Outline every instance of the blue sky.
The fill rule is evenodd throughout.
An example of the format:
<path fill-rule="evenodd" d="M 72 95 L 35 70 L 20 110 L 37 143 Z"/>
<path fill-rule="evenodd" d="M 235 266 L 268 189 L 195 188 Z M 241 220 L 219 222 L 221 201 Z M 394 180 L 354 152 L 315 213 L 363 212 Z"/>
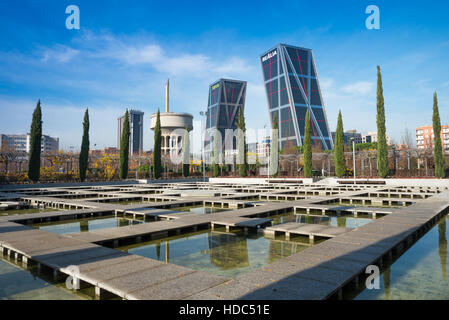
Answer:
<path fill-rule="evenodd" d="M 268 123 L 268 113 L 259 60 L 259 55 L 280 42 L 313 49 L 331 130 L 335 130 L 338 109 L 342 110 L 345 129 L 355 129 L 364 132 L 376 130 L 376 64 L 382 68 L 388 134 L 399 143 L 406 125 L 412 132 L 416 126 L 431 124 L 433 91 L 438 92 L 442 124 L 449 124 L 449 24 L 447 20 L 449 2 L 445 1 L 300 1 L 178 1 L 168 4 L 162 1 L 10 1 L 0 1 L 0 133 L 23 133 L 29 131 L 32 111 L 40 97 L 43 109 L 44 134 L 59 136 L 61 148 L 80 147 L 84 108 L 89 107 L 91 118 L 91 145 L 100 148 L 116 145 L 116 119 L 128 106 L 145 111 L 144 148 L 151 149 L 154 137 L 149 129 L 149 115 L 164 105 L 164 82 L 170 77 L 171 89 L 171 106 L 174 111 L 191 112 L 198 121 L 200 111 L 205 109 L 209 84 L 220 77 L 240 79 L 248 82 L 246 109 L 247 128 L 259 129 Z M 380 30 L 365 29 L 365 8 L 372 3 L 380 8 Z M 80 7 L 80 30 L 67 30 L 65 8 L 72 3 Z"/>

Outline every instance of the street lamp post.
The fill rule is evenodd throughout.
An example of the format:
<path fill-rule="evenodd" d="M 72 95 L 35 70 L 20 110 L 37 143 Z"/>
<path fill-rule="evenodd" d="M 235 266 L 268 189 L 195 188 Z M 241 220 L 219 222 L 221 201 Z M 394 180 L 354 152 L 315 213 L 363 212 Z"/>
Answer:
<path fill-rule="evenodd" d="M 202 159 L 203 177 L 203 182 L 206 182 L 205 173 L 205 162 L 204 145 L 204 141 L 201 141 L 202 155 Z M 205 112 L 201 111 L 200 110 L 200 114 L 201 116 L 205 116 L 207 117 L 208 113 L 208 111 Z M 207 122 L 207 118 L 206 119 Z M 202 121 L 203 123 L 203 120 Z M 203 124 L 202 125 L 203 127 Z"/>
<path fill-rule="evenodd" d="M 356 167 L 355 150 L 355 139 L 353 138 L 351 138 L 353 149 L 353 173 L 354 185 L 356 185 Z"/>
<path fill-rule="evenodd" d="M 272 140 L 270 143 L 270 149 L 266 148 L 266 151 L 270 150 L 268 151 L 270 152 L 265 152 L 265 154 L 268 154 L 268 165 L 267 178 L 269 181 L 270 175 L 270 161 L 271 155 L 270 157 L 271 151 L 271 146 Z M 265 123 L 264 128 L 265 130 L 267 125 Z M 268 143 L 267 146 L 268 148 Z"/>
<path fill-rule="evenodd" d="M 394 145 L 392 146 L 393 156 L 393 173 L 395 176 L 396 172 L 396 146 Z"/>

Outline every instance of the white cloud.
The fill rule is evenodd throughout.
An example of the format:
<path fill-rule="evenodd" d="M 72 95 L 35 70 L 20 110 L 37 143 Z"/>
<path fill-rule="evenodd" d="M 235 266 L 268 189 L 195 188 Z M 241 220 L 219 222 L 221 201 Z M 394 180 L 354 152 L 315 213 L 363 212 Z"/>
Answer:
<path fill-rule="evenodd" d="M 67 46 L 58 44 L 51 48 L 48 48 L 44 49 L 41 60 L 41 62 L 51 62 L 55 61 L 60 63 L 64 63 L 69 61 L 79 54 L 79 50 L 76 50 L 71 48 Z"/>
<path fill-rule="evenodd" d="M 346 85 L 341 89 L 345 92 L 345 93 L 363 95 L 365 95 L 373 91 L 374 85 L 372 82 L 361 81 L 350 84 Z"/>
<path fill-rule="evenodd" d="M 74 43 L 78 44 L 82 52 L 86 57 L 96 59 L 108 59 L 116 61 L 125 67 L 150 67 L 158 72 L 176 76 L 202 77 L 214 75 L 230 77 L 247 73 L 251 68 L 247 61 L 239 57 L 232 56 L 224 60 L 216 59 L 202 53 L 195 53 L 163 47 L 155 41 L 144 37 L 123 37 L 119 38 L 109 34 L 103 35 L 97 35 L 87 31 L 81 38 L 75 40 Z"/>
<path fill-rule="evenodd" d="M 161 47 L 157 45 L 153 45 L 149 44 L 144 46 L 140 48 L 133 47 L 127 48 L 123 51 L 118 54 L 122 54 L 121 58 L 127 63 L 132 65 L 137 64 L 141 64 L 148 63 L 152 64 L 157 63 L 163 58 L 163 51 Z"/>

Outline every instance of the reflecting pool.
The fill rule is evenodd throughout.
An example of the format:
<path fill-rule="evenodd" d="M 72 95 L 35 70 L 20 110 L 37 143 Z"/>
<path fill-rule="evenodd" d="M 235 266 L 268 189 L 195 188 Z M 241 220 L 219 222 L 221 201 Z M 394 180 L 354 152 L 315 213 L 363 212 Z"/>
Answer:
<path fill-rule="evenodd" d="M 199 206 L 195 206 L 179 207 L 171 208 L 174 210 L 184 212 L 188 212 L 196 214 L 208 214 L 222 211 L 231 210 L 233 209 L 227 208 L 225 209 L 208 206 L 205 206 L 201 205 Z"/>
<path fill-rule="evenodd" d="M 240 274 L 245 273 L 301 251 L 310 245 L 296 241 L 287 241 L 279 239 L 268 239 L 260 235 L 244 235 L 237 232 L 203 231 L 180 236 L 176 236 L 128 246 L 121 247 L 119 250 L 169 263 L 175 264 L 197 270 L 228 277 L 234 277 Z"/>
<path fill-rule="evenodd" d="M 11 215 L 24 214 L 37 213 L 54 211 L 58 211 L 60 209 L 44 208 L 28 208 L 24 209 L 19 209 L 5 210 L 1 210 L 0 212 L 0 216 L 7 216 Z"/>
<path fill-rule="evenodd" d="M 449 300 L 449 281 L 447 273 L 448 257 L 449 219 L 445 217 L 438 222 L 438 223 L 392 264 L 381 271 L 380 282 L 380 289 L 365 289 L 361 292 L 354 292 L 349 294 L 348 298 L 355 297 L 355 299 L 378 300 L 409 300 L 413 299 L 432 300 Z"/>
<path fill-rule="evenodd" d="M 35 228 L 47 231 L 58 234 L 69 234 L 92 231 L 101 229 L 121 227 L 139 224 L 144 223 L 143 221 L 130 219 L 119 217 L 109 216 L 111 217 L 99 217 L 82 219 L 40 223 L 31 225 Z"/>
<path fill-rule="evenodd" d="M 85 299 L 89 297 L 82 294 L 75 294 L 65 288 L 63 282 L 55 285 L 50 282 L 38 277 L 30 271 L 27 271 L 21 268 L 0 255 L 0 300 L 74 300 Z"/>
<path fill-rule="evenodd" d="M 290 222 L 304 223 L 313 224 L 319 224 L 331 226 L 336 227 L 342 227 L 354 229 L 362 226 L 374 220 L 366 218 L 343 216 L 339 217 L 333 216 L 329 216 L 323 215 L 323 216 L 300 214 L 294 214 L 293 212 L 277 215 L 267 217 L 273 219 L 273 225 L 275 225 Z"/>

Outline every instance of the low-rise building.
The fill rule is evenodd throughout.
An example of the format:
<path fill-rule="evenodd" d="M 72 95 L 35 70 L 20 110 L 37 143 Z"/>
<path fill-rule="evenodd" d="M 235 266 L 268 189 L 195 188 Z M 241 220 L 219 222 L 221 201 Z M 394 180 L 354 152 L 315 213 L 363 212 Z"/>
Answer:
<path fill-rule="evenodd" d="M 29 134 L 0 134 L 0 147 L 4 149 L 6 145 L 10 150 L 21 152 L 25 152 L 30 153 L 31 135 Z M 46 135 L 42 135 L 41 144 L 41 152 L 45 153 L 48 152 L 55 152 L 59 150 L 59 138 L 53 137 Z"/>
<path fill-rule="evenodd" d="M 344 144 L 348 146 L 352 144 L 352 140 L 350 139 L 354 139 L 355 144 L 358 144 L 363 142 L 362 139 L 362 134 L 358 132 L 355 130 L 349 130 L 345 132 L 344 133 L 344 138 L 343 136 Z M 334 142 L 335 144 L 335 138 L 336 132 L 331 132 L 332 136 Z"/>
<path fill-rule="evenodd" d="M 422 126 L 417 128 L 416 129 L 416 144 L 418 149 L 432 149 L 434 141 L 435 135 L 434 136 L 433 126 Z M 449 154 L 449 125 L 442 125 L 440 135 L 444 152 Z"/>
<path fill-rule="evenodd" d="M 370 132 L 363 134 L 362 135 L 362 143 L 370 143 L 377 142 L 378 140 L 377 132 L 373 131 L 375 132 Z M 387 144 L 390 145 L 391 145 L 391 140 L 389 136 L 387 134 L 386 138 Z"/>

